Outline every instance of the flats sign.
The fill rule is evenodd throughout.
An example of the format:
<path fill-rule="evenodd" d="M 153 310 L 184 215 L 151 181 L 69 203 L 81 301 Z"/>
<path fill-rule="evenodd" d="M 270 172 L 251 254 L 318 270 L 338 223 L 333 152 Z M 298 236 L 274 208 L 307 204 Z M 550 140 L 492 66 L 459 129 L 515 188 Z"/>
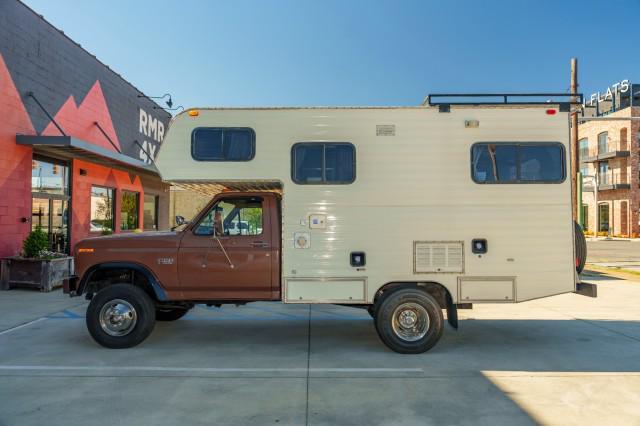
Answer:
<path fill-rule="evenodd" d="M 589 99 L 584 99 L 584 106 L 595 106 L 595 105 L 605 101 L 609 101 L 613 100 L 613 97 L 619 95 L 619 94 L 628 92 L 630 87 L 629 80 L 625 79 L 616 83 L 607 88 L 606 92 L 597 92 L 590 95 Z"/>

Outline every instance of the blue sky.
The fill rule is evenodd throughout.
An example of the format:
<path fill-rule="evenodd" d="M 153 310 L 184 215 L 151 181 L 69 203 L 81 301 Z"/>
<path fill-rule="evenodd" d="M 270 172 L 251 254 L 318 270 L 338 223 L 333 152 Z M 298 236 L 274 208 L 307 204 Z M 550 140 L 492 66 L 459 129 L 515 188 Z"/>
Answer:
<path fill-rule="evenodd" d="M 626 78 L 640 83 L 640 1 L 550 0 L 524 1 L 445 1 L 275 0 L 271 1 L 141 0 L 132 1 L 64 0 L 25 0 L 28 5 L 148 95 L 172 93 L 175 103 L 189 106 L 342 105 L 418 105 L 429 92 L 523 92 L 568 90 L 571 56 L 579 57 L 580 90 L 587 95 Z"/>

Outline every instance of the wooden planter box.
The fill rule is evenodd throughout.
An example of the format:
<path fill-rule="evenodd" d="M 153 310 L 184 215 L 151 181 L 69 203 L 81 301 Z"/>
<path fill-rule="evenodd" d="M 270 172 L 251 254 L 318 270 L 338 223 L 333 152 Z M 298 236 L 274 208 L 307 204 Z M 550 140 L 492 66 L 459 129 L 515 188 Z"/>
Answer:
<path fill-rule="evenodd" d="M 37 288 L 45 292 L 49 292 L 55 288 L 63 285 L 63 281 L 71 276 L 74 271 L 74 261 L 73 257 L 66 257 L 47 260 L 12 257 L 10 258 L 2 258 L 0 282 L 0 289 L 7 290 L 16 287 L 26 287 Z"/>

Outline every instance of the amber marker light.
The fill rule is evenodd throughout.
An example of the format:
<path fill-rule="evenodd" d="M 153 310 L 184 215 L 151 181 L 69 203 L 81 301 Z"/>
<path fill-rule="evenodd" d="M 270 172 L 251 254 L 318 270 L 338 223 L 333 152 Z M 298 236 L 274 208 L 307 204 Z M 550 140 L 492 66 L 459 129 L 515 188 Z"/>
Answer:
<path fill-rule="evenodd" d="M 94 249 L 92 248 L 80 248 L 79 250 L 78 248 L 78 253 L 93 253 L 94 251 Z"/>
<path fill-rule="evenodd" d="M 199 111 L 197 110 L 189 110 L 188 113 L 188 115 L 192 117 L 196 117 L 199 116 Z"/>

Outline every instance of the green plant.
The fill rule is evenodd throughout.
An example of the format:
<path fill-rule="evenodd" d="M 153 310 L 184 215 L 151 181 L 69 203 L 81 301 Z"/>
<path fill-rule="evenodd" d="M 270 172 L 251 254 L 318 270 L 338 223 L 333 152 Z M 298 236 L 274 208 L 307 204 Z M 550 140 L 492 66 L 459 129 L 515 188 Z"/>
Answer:
<path fill-rule="evenodd" d="M 38 226 L 37 228 L 28 234 L 23 243 L 23 253 L 26 258 L 35 258 L 40 257 L 41 253 L 49 248 L 49 242 L 48 235 Z"/>

